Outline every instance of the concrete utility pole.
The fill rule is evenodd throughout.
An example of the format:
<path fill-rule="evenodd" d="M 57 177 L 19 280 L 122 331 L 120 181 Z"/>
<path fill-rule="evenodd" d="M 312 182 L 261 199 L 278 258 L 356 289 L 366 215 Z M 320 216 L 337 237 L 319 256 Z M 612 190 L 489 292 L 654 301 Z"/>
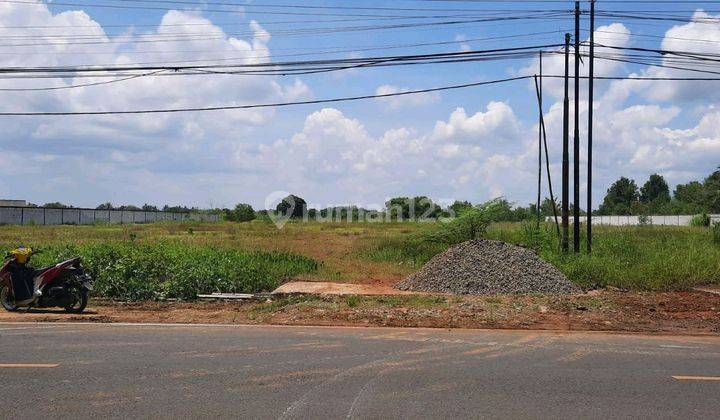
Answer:
<path fill-rule="evenodd" d="M 568 204 L 569 198 L 569 54 L 571 35 L 566 32 L 565 39 L 565 65 L 564 88 L 563 115 L 563 144 L 562 167 L 562 207 L 561 212 L 562 216 L 562 224 L 561 247 L 563 252 L 567 252 L 569 247 L 569 208 Z"/>
<path fill-rule="evenodd" d="M 541 204 L 542 176 L 542 165 L 543 127 L 542 129 L 543 121 L 542 90 L 543 62 L 543 55 L 542 50 L 539 53 L 539 109 L 538 132 L 538 183 L 536 211 L 537 222 L 536 225 L 539 230 L 540 224 L 541 212 L 540 208 Z"/>
<path fill-rule="evenodd" d="M 587 180 L 587 239 L 586 237 L 588 254 L 592 252 L 592 213 L 593 209 L 592 198 L 592 184 L 593 180 L 592 176 L 593 166 L 593 142 L 594 90 L 594 53 L 595 11 L 595 0 L 591 0 L 590 19 L 590 40 L 589 63 L 589 98 L 588 121 Z"/>
<path fill-rule="evenodd" d="M 574 154 L 573 165 L 573 204 L 574 202 L 573 217 L 574 221 L 573 228 L 573 249 L 575 253 L 580 253 L 580 154 L 580 139 L 579 114 L 580 110 L 579 106 L 580 96 L 580 18 L 580 1 L 575 1 L 575 37 L 574 41 L 575 59 L 574 102 L 574 135 L 573 150 Z"/>

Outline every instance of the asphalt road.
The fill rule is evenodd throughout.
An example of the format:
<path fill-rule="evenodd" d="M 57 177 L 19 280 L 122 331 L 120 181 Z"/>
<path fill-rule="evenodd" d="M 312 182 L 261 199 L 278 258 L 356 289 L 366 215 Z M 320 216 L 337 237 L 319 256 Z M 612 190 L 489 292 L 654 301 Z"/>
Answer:
<path fill-rule="evenodd" d="M 720 399 L 720 337 L 659 337 L 597 334 L 564 334 L 540 332 L 510 332 L 243 326 L 153 326 L 53 324 L 0 324 L 0 418 L 186 418 L 209 417 L 232 418 L 667 418 L 718 418 Z"/>

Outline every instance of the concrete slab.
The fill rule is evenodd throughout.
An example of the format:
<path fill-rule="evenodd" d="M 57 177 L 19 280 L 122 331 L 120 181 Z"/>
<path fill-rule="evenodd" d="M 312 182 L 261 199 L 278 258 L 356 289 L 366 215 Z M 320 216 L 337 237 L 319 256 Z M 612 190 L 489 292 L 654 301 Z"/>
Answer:
<path fill-rule="evenodd" d="M 309 294 L 332 295 L 366 295 L 370 296 L 385 295 L 414 295 L 423 293 L 400 291 L 388 286 L 344 283 L 320 282 L 290 282 L 282 285 L 271 293 L 274 294 Z"/>

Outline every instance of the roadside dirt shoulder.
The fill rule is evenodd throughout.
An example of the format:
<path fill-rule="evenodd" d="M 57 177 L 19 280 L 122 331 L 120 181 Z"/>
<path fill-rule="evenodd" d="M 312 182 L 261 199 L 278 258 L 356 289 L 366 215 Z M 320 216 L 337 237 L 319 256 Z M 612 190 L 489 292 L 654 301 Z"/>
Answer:
<path fill-rule="evenodd" d="M 701 292 L 649 293 L 629 293 L 604 291 L 578 296 L 489 296 L 485 297 L 417 296 L 275 296 L 263 302 L 148 302 L 126 303 L 102 301 L 92 301 L 87 313 L 82 315 L 71 315 L 55 310 L 37 310 L 12 313 L 0 312 L 0 322 L 101 322 L 154 323 L 194 323 L 315 325 L 517 329 L 569 331 L 653 332 L 679 334 L 720 334 L 720 296 Z"/>

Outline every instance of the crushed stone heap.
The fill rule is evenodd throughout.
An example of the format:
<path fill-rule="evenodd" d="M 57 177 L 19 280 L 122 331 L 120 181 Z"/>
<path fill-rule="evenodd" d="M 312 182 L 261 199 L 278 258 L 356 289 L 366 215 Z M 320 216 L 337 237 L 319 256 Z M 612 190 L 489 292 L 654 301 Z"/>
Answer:
<path fill-rule="evenodd" d="M 478 239 L 454 246 L 433 258 L 417 272 L 402 281 L 395 286 L 398 290 L 444 293 L 463 295 L 526 294 L 536 293 L 549 294 L 568 294 L 580 292 L 580 288 L 570 281 L 553 265 L 544 261 L 534 251 L 502 242 Z"/>

